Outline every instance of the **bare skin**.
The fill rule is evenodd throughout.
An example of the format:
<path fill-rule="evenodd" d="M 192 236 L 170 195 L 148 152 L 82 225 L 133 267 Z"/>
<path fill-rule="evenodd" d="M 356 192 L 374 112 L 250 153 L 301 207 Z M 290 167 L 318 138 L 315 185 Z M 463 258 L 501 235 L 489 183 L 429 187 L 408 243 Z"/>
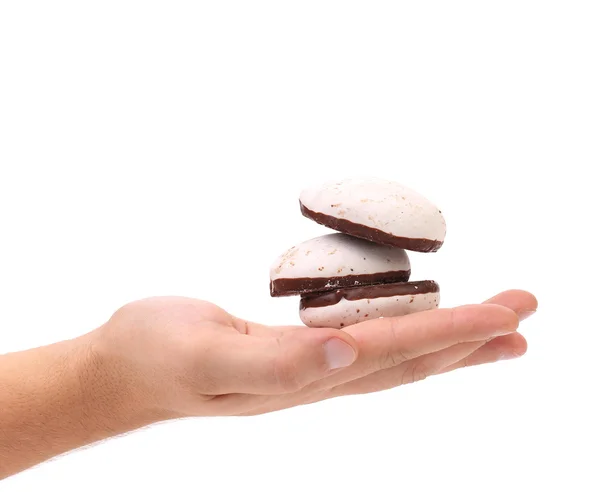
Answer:
<path fill-rule="evenodd" d="M 272 327 L 244 321 L 207 302 L 185 298 L 152 298 L 134 302 L 121 308 L 101 327 L 81 337 L 44 347 L 0 356 L 0 480 L 68 451 L 164 420 L 200 416 L 251 416 L 341 396 L 381 391 L 460 368 L 518 357 L 525 353 L 527 346 L 524 337 L 516 332 L 520 321 L 536 311 L 537 301 L 530 293 L 514 290 L 502 293 L 482 304 L 424 312 L 403 317 L 371 320 L 339 330 L 296 327 Z"/>

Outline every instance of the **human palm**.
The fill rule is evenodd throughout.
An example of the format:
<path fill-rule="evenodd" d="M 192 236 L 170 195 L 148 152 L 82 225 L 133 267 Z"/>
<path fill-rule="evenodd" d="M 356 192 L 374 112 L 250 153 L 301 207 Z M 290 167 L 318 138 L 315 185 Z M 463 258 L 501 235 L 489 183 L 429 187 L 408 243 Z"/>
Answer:
<path fill-rule="evenodd" d="M 516 332 L 520 320 L 536 310 L 537 302 L 529 292 L 513 290 L 501 293 L 485 303 L 423 312 L 397 318 L 382 318 L 367 321 L 341 329 L 309 328 L 298 326 L 268 326 L 239 319 L 211 303 L 193 299 L 177 297 L 150 298 L 128 304 L 116 312 L 107 323 L 97 330 L 93 349 L 105 368 L 126 384 L 130 401 L 141 407 L 162 412 L 166 418 L 217 415 L 254 415 L 341 396 L 385 390 L 459 368 L 521 356 L 526 350 L 526 340 Z"/>

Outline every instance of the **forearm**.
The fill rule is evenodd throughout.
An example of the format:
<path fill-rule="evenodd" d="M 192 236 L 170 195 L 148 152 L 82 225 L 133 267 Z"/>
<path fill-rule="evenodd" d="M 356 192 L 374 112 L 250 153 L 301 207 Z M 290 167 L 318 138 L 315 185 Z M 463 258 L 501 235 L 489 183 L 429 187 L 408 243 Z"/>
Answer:
<path fill-rule="evenodd" d="M 93 346 L 93 333 L 83 337 L 35 349 L 0 356 L 0 479 L 18 472 L 66 452 L 149 424 L 161 418 L 152 412 L 144 410 L 118 374 L 118 370 L 113 370 L 94 353 Z"/>

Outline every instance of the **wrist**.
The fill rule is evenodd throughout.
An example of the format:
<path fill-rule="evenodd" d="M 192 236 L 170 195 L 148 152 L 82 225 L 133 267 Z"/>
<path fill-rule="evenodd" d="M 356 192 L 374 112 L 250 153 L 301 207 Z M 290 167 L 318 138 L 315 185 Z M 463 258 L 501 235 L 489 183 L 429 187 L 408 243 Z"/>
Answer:
<path fill-rule="evenodd" d="M 26 351 L 7 354 L 0 357 L 0 479 L 20 471 L 65 452 L 139 428 L 167 418 L 164 414 L 153 409 L 137 396 L 125 373 L 103 356 L 98 344 L 97 333 L 93 332 L 81 337 Z"/>
<path fill-rule="evenodd" d="M 120 351 L 113 350 L 102 329 L 98 329 L 75 340 L 78 354 L 75 358 L 81 391 L 81 399 L 84 411 L 90 415 L 94 415 L 99 432 L 118 434 L 134 430 L 164 420 L 176 417 L 158 407 L 149 397 L 150 393 L 140 381 L 140 375 L 135 372 L 120 355 Z"/>

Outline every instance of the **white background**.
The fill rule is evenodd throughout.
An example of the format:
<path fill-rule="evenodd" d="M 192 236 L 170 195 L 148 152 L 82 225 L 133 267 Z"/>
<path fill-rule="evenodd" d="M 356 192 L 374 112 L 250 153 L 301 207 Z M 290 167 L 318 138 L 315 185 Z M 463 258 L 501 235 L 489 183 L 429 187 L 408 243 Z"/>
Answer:
<path fill-rule="evenodd" d="M 327 231 L 299 215 L 297 199 L 303 185 L 330 179 L 367 174 L 399 181 L 426 195 L 443 210 L 449 228 L 445 246 L 435 255 L 412 255 L 414 279 L 435 278 L 441 285 L 443 306 L 479 302 L 506 288 L 524 288 L 538 295 L 539 313 L 521 325 L 530 347 L 524 359 L 457 372 L 379 394 L 346 398 L 250 419 L 203 419 L 165 424 L 71 454 L 1 483 L 2 492 L 45 490 L 144 490 L 155 486 L 177 490 L 361 490 L 541 490 L 549 486 L 578 491 L 598 490 L 598 354 L 598 169 L 600 154 L 600 19 L 597 1 L 470 1 L 386 2 L 324 1 L 35 2 L 6 0 L 0 4 L 0 354 L 79 335 L 100 325 L 123 303 L 149 295 L 183 295 L 209 299 L 237 315 L 266 323 L 298 323 L 297 298 L 271 299 L 268 290 L 268 270 L 273 259 L 289 246 Z"/>

